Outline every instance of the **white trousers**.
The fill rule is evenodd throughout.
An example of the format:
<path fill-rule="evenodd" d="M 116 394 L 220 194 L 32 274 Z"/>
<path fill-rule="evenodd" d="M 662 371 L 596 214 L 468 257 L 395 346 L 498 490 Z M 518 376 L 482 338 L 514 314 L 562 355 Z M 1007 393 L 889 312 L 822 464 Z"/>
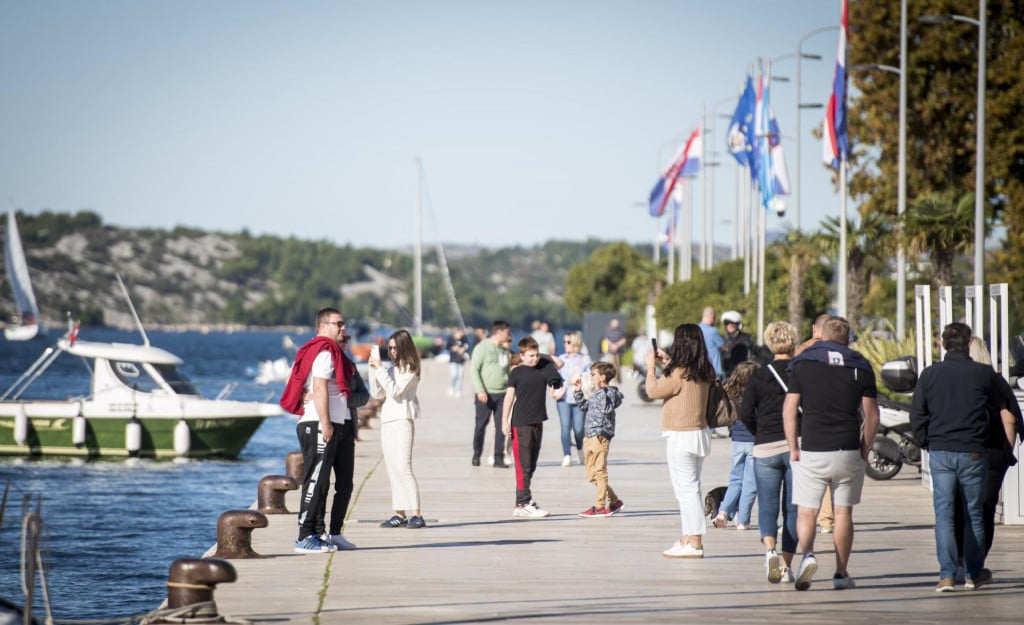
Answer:
<path fill-rule="evenodd" d="M 412 471 L 412 456 L 415 428 L 414 421 L 402 419 L 382 423 L 380 437 L 383 455 L 391 487 L 393 508 L 397 510 L 411 511 L 420 509 L 420 499 L 417 481 Z"/>
<path fill-rule="evenodd" d="M 703 456 L 693 451 L 693 445 L 682 436 L 666 436 L 666 457 L 672 488 L 679 505 L 682 535 L 702 535 L 706 533 L 706 521 L 704 515 L 700 478 Z"/>

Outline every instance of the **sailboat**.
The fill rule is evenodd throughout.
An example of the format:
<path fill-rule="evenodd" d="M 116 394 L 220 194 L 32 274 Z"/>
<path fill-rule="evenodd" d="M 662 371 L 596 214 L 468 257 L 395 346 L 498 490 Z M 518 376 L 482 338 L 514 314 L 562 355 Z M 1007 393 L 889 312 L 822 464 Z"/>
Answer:
<path fill-rule="evenodd" d="M 46 327 L 38 321 L 39 312 L 32 286 L 16 220 L 14 209 L 9 209 L 4 244 L 4 260 L 17 311 L 3 331 L 7 341 L 22 341 L 29 340 L 37 336 L 46 336 Z"/>

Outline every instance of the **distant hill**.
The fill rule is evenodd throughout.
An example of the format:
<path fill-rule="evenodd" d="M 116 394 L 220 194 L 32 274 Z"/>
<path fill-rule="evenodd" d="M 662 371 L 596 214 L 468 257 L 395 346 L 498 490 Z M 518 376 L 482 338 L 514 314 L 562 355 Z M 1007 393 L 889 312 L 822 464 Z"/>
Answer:
<path fill-rule="evenodd" d="M 404 326 L 411 325 L 413 259 L 411 250 L 385 250 L 252 234 L 211 232 L 179 227 L 172 230 L 120 228 L 103 224 L 96 213 L 65 214 L 46 212 L 38 215 L 18 214 L 18 221 L 42 317 L 49 325 L 62 325 L 67 311 L 87 325 L 131 326 L 131 317 L 114 279 L 115 271 L 122 275 L 145 324 L 196 326 L 230 324 L 249 326 L 309 325 L 316 310 L 325 305 L 339 305 L 349 319 Z M 562 300 L 567 270 L 606 243 L 592 239 L 584 242 L 552 241 L 531 247 L 486 248 L 476 245 L 444 245 L 444 252 L 456 298 L 466 325 L 487 325 L 499 317 L 523 328 L 534 319 L 546 319 L 556 327 L 579 326 L 581 317 L 567 311 Z M 435 246 L 424 246 L 424 323 L 449 328 L 457 323 Z M 13 310 L 10 288 L 5 279 L 0 287 L 0 315 L 5 320 Z"/>

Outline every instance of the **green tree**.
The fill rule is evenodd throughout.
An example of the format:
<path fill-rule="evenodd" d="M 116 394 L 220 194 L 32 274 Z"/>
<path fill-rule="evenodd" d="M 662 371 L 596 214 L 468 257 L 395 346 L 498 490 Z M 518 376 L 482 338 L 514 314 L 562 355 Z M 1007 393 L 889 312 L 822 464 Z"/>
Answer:
<path fill-rule="evenodd" d="M 614 243 L 594 251 L 588 260 L 572 266 L 568 272 L 564 299 L 567 306 L 572 312 L 581 313 L 588 311 L 620 311 L 626 313 L 631 323 L 636 323 L 640 320 L 644 307 L 653 300 L 658 282 L 653 263 L 645 256 L 625 243 Z"/>
<path fill-rule="evenodd" d="M 791 230 L 786 233 L 784 244 L 776 246 L 782 264 L 787 268 L 788 276 L 788 298 L 787 305 L 789 322 L 799 330 L 808 316 L 804 296 L 804 277 L 806 268 L 819 264 L 823 252 L 821 237 Z"/>
<path fill-rule="evenodd" d="M 881 213 L 868 211 L 863 213 L 859 220 L 847 220 L 847 318 L 855 325 L 859 324 L 863 314 L 864 301 L 868 288 L 885 268 L 894 248 L 895 242 L 892 231 L 892 219 Z M 839 217 L 832 216 L 825 219 L 822 223 L 823 231 L 818 239 L 823 249 L 832 258 L 838 257 L 839 241 Z"/>
<path fill-rule="evenodd" d="M 904 222 L 907 245 L 912 253 L 927 255 L 932 265 L 937 286 L 951 286 L 954 282 L 954 260 L 956 255 L 965 252 L 973 246 L 974 236 L 974 197 L 972 193 L 966 193 L 957 197 L 955 190 L 942 193 L 928 193 L 914 203 L 913 208 L 905 214 Z"/>
<path fill-rule="evenodd" d="M 978 68 L 978 28 L 964 23 L 929 25 L 918 23 L 916 17 L 935 14 L 958 14 L 977 18 L 978 3 L 974 0 L 918 0 L 908 3 L 907 120 L 907 195 L 909 203 L 931 191 L 974 188 L 976 145 L 976 80 Z M 1020 111 L 1024 109 L 1024 10 L 1019 0 L 987 0 L 986 91 L 986 164 L 984 198 L 994 219 L 1006 226 L 1006 237 L 988 275 L 992 281 L 1008 281 L 1014 310 L 1024 310 L 1024 213 L 1024 125 L 1020 124 Z M 851 151 L 850 195 L 863 203 L 862 214 L 877 212 L 890 216 L 896 213 L 897 179 L 899 76 L 890 72 L 851 72 L 852 96 L 848 112 Z M 849 65 L 878 63 L 899 66 L 899 0 L 881 0 L 874 2 L 856 1 L 849 4 L 850 41 Z"/>

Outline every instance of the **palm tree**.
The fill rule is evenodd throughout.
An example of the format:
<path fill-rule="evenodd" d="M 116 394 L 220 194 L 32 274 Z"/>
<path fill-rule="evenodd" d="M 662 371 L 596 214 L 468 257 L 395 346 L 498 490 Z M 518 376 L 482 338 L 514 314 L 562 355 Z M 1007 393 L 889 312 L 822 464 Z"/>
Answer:
<path fill-rule="evenodd" d="M 858 222 L 847 220 L 847 318 L 855 325 L 860 321 L 867 286 L 873 283 L 885 268 L 895 248 L 895 240 L 890 216 L 874 211 L 862 216 Z M 837 256 L 839 244 L 839 217 L 830 217 L 822 222 L 822 245 L 826 254 L 833 258 Z"/>
<path fill-rule="evenodd" d="M 803 289 L 803 276 L 805 268 L 819 260 L 823 253 L 821 243 L 817 235 L 807 234 L 794 230 L 789 230 L 786 234 L 783 244 L 776 246 L 783 266 L 787 268 L 789 277 L 788 312 L 789 322 L 796 328 L 801 328 L 804 320 Z"/>
<path fill-rule="evenodd" d="M 926 254 L 932 263 L 937 286 L 950 286 L 953 282 L 953 263 L 956 255 L 965 253 L 972 247 L 974 238 L 974 193 L 965 193 L 959 196 L 954 189 L 943 192 L 931 192 L 921 197 L 904 216 L 904 228 L 908 250 L 915 254 Z"/>

